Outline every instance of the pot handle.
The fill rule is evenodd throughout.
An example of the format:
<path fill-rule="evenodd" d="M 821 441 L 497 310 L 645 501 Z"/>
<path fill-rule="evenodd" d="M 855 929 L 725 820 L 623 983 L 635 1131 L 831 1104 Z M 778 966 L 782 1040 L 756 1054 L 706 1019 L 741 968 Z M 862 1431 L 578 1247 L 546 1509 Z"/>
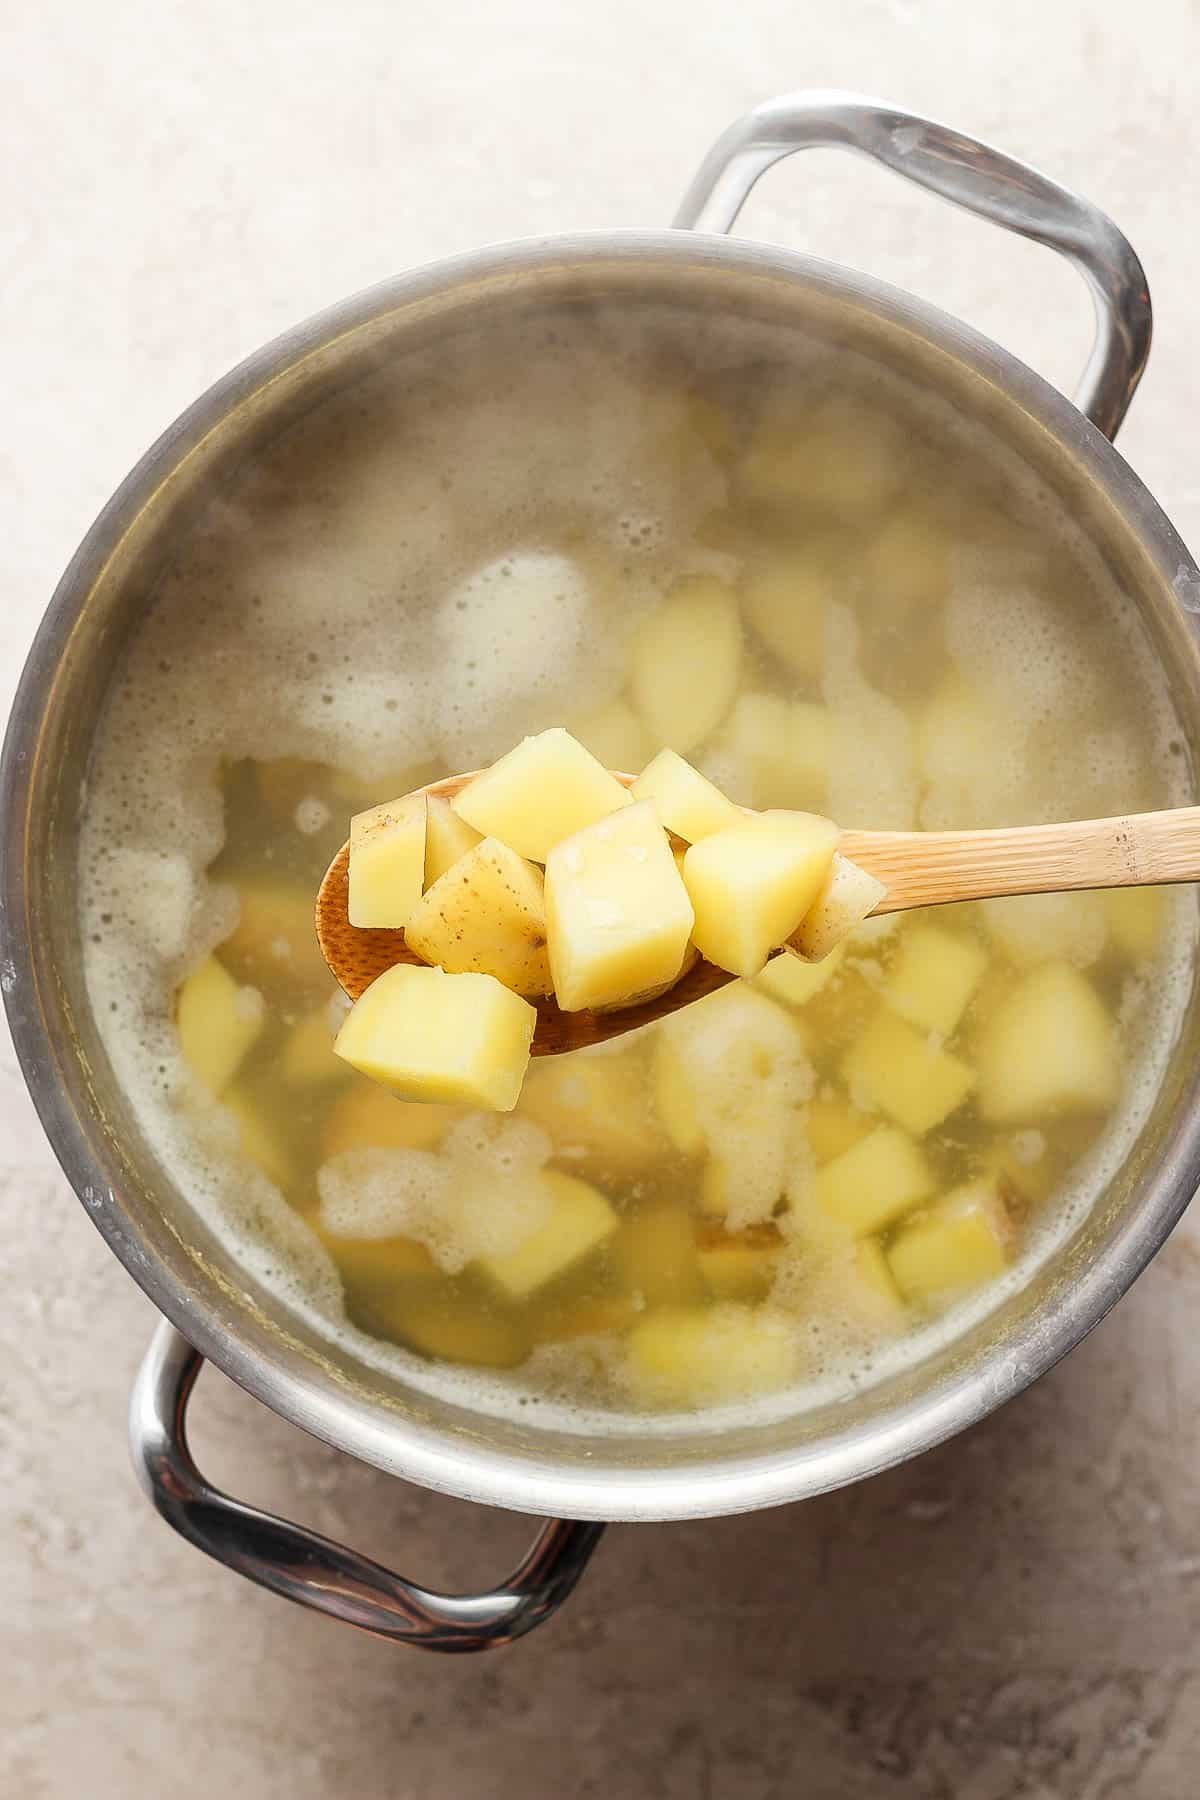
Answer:
<path fill-rule="evenodd" d="M 1078 268 L 1092 293 L 1097 323 L 1093 349 L 1075 399 L 1081 411 L 1111 440 L 1116 434 L 1142 374 L 1150 348 L 1152 317 L 1147 281 L 1139 259 L 1118 227 L 1097 207 L 1047 177 L 982 142 L 922 116 L 851 92 L 813 90 L 777 97 L 747 112 L 717 140 L 697 172 L 673 222 L 676 227 L 728 233 L 758 178 L 777 161 L 801 149 L 837 146 L 868 156 L 925 189 L 1003 227 L 1058 251 Z"/>
<path fill-rule="evenodd" d="M 204 1359 L 165 1319 L 157 1328 L 135 1382 L 130 1405 L 131 1447 L 138 1479 L 160 1515 L 187 1540 L 211 1557 L 271 1591 L 377 1636 L 431 1651 L 470 1652 L 503 1646 L 544 1622 L 572 1592 L 605 1527 L 600 1523 L 548 1521 L 513 1574 L 491 1592 L 451 1597 L 417 1587 L 371 1560 L 312 1531 L 233 1499 L 206 1483 L 187 1449 L 185 1409 Z"/>

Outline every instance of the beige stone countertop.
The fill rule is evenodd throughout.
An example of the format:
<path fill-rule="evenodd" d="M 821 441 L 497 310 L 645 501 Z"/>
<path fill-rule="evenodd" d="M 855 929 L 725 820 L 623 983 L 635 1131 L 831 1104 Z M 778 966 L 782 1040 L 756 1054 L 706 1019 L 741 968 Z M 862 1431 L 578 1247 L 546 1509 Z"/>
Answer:
<path fill-rule="evenodd" d="M 260 1800 L 558 1800 L 562 1795 L 680 1800 L 1185 1800 L 1200 1790 L 1199 1223 L 1185 1224 L 1135 1289 L 1084 1346 L 1021 1400 L 940 1451 L 856 1489 L 750 1518 L 612 1530 L 572 1604 L 536 1637 L 491 1657 L 443 1660 L 397 1650 L 293 1609 L 200 1557 L 155 1520 L 135 1486 L 123 1441 L 127 1389 L 153 1323 L 152 1310 L 89 1226 L 43 1142 L 6 1038 L 0 1056 L 0 1272 L 0 1793 L 12 1800 L 193 1800 L 232 1793 Z M 1200 540 L 1200 358 L 1196 350 L 1200 125 L 1194 94 L 1200 20 L 1193 0 L 1143 0 L 1135 7 L 1025 0 L 990 9 L 942 0 L 744 1 L 614 0 L 588 7 L 537 0 L 343 0 L 341 5 L 221 0 L 43 0 L 0 19 L 0 232 L 3 242 L 0 702 L 5 706 L 49 591 L 96 510 L 145 446 L 204 387 L 245 353 L 309 311 L 399 268 L 490 240 L 577 227 L 664 223 L 707 144 L 746 105 L 791 86 L 851 86 L 933 112 L 1040 166 L 1110 210 L 1144 257 L 1156 302 L 1157 346 L 1120 446 L 1193 544 Z M 1089 307 L 1074 275 L 1054 259 L 844 158 L 818 153 L 774 172 L 746 211 L 745 231 L 863 265 L 956 311 L 1068 386 L 1087 354 Z M 198 1449 L 213 1478 L 438 1585 L 492 1579 L 528 1537 L 528 1522 L 406 1488 L 305 1438 L 209 1371 L 193 1408 Z"/>

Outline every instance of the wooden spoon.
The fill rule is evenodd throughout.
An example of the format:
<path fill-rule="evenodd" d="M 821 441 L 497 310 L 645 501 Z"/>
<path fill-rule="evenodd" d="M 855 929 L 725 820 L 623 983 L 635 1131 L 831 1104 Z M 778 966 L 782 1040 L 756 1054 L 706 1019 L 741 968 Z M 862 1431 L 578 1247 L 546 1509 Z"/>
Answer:
<path fill-rule="evenodd" d="M 839 850 L 885 883 L 888 890 L 872 916 L 914 908 L 996 896 L 1176 883 L 1200 879 L 1200 806 L 1098 820 L 990 830 L 939 832 L 843 831 Z M 354 1000 L 392 964 L 422 960 L 408 949 L 402 930 L 355 928 L 347 917 L 349 843 L 331 861 L 316 902 L 316 928 L 322 954 L 343 990 Z M 562 1012 L 552 997 L 535 1001 L 539 1015 L 532 1046 L 534 1055 L 556 1054 L 605 1041 L 649 1023 L 699 999 L 735 978 L 701 958 L 668 991 L 649 1001 L 609 1012 Z M 415 791 L 449 799 L 473 778 L 473 773 L 448 777 Z M 635 778 L 618 772 L 617 778 L 629 786 Z"/>

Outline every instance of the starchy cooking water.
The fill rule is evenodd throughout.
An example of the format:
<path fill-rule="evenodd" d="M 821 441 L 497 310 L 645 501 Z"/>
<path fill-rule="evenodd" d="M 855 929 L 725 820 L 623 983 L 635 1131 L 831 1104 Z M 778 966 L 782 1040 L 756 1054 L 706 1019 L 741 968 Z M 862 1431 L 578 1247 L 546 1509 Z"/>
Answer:
<path fill-rule="evenodd" d="M 829 970 L 778 969 L 600 1051 L 535 1064 L 515 1115 L 501 1119 L 399 1102 L 340 1063 L 329 1046 L 343 1007 L 315 946 L 312 898 L 354 810 L 501 753 L 523 734 L 565 723 L 610 766 L 635 770 L 668 740 L 744 804 L 824 810 L 847 827 L 983 826 L 1101 815 L 1186 800 L 1190 776 L 1135 608 L 1031 472 L 936 401 L 870 363 L 784 338 L 626 308 L 621 319 L 560 313 L 380 371 L 310 413 L 235 477 L 178 549 L 105 709 L 91 771 L 79 873 L 89 992 L 106 1049 L 147 1135 L 186 1196 L 259 1280 L 360 1356 L 496 1411 L 523 1404 L 597 1424 L 692 1407 L 791 1410 L 900 1366 L 997 1301 L 1080 1217 L 1146 1114 L 1187 993 L 1194 912 L 1189 892 L 1000 901 L 867 923 Z M 672 609 L 698 591 L 718 598 L 734 628 L 686 648 L 672 639 Z M 558 1231 L 551 1170 L 601 1197 L 582 1236 Z M 851 1236 L 829 1211 L 848 1195 L 874 1213 Z M 190 1066 L 182 1051 L 175 996 L 190 976 Z"/>

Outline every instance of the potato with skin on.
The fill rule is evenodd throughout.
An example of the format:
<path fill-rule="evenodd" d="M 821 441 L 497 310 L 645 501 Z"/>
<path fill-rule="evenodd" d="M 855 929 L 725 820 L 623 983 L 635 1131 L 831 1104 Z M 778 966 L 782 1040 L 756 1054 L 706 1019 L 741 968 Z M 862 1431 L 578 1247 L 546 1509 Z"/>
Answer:
<path fill-rule="evenodd" d="M 914 1136 L 924 1136 L 964 1104 L 975 1085 L 975 1071 L 957 1056 L 940 1048 L 937 1041 L 883 1006 L 841 1059 L 841 1073 L 851 1098 L 878 1108 Z"/>
<path fill-rule="evenodd" d="M 543 872 L 493 836 L 480 841 L 455 862 L 417 901 L 405 931 L 406 944 L 427 963 L 454 973 L 475 972 L 493 976 L 515 992 L 530 998 L 551 992 Z"/>
<path fill-rule="evenodd" d="M 636 800 L 653 801 L 660 822 L 666 829 L 690 845 L 717 831 L 738 823 L 745 815 L 718 788 L 675 751 L 668 749 L 662 751 L 648 763 L 634 782 L 630 792 Z"/>
<path fill-rule="evenodd" d="M 535 1178 L 548 1190 L 551 1204 L 548 1216 L 516 1248 L 504 1254 L 479 1257 L 476 1265 L 512 1299 L 521 1299 L 560 1276 L 611 1237 L 618 1225 L 617 1214 L 600 1190 L 557 1169 L 546 1168 Z"/>
<path fill-rule="evenodd" d="M 1010 1259 L 1015 1235 L 1013 1225 L 997 1187 L 986 1181 L 975 1181 L 956 1189 L 898 1230 L 887 1252 L 888 1269 L 901 1292 L 908 1301 L 930 1302 L 981 1283 L 1003 1272 Z"/>
<path fill-rule="evenodd" d="M 901 936 L 898 952 L 882 992 L 890 1007 L 910 1022 L 947 1038 L 956 1030 L 987 969 L 989 958 L 982 946 L 961 935 L 944 930 L 940 925 L 910 924 Z"/>
<path fill-rule="evenodd" d="M 682 968 L 693 926 L 693 909 L 652 802 L 640 801 L 580 831 L 552 848 L 547 859 L 545 889 L 549 960 L 555 995 L 562 1010 L 575 1011 L 618 1004 L 650 993 L 674 981 Z"/>
<path fill-rule="evenodd" d="M 920 1147 L 904 1131 L 883 1124 L 826 1164 L 816 1175 L 814 1186 L 815 1204 L 826 1216 L 859 1237 L 878 1232 L 927 1197 L 935 1187 L 933 1172 Z"/>
<path fill-rule="evenodd" d="M 430 795 L 426 799 L 426 831 L 423 885 L 427 890 L 463 856 L 482 841 L 482 835 L 456 814 L 446 798 Z"/>
<path fill-rule="evenodd" d="M 266 1024 L 262 995 L 253 987 L 242 987 L 215 957 L 210 956 L 183 981 L 176 996 L 175 1017 L 181 1052 L 191 1072 L 213 1096 L 221 1096 Z"/>
<path fill-rule="evenodd" d="M 414 793 L 358 813 L 351 818 L 347 910 L 349 921 L 355 928 L 405 928 L 421 896 L 425 865 L 426 827 L 426 796 Z"/>
<path fill-rule="evenodd" d="M 334 1043 L 338 1056 L 407 1100 L 470 1105 L 493 1111 L 512 1111 L 521 1091 L 537 1016 L 534 1007 L 490 976 L 472 973 L 450 974 L 436 968 L 398 963 L 381 974 L 355 1002 Z"/>
<path fill-rule="evenodd" d="M 788 949 L 808 962 L 821 963 L 870 915 L 887 893 L 886 885 L 838 851 L 834 856 L 826 878 L 799 925 L 788 940 Z"/>
<path fill-rule="evenodd" d="M 692 937 L 701 954 L 716 965 L 742 977 L 753 977 L 763 969 L 771 952 L 789 938 L 809 910 L 827 877 L 839 834 L 832 822 L 813 814 L 780 812 L 759 815 L 708 837 L 689 849 L 684 860 L 684 881 L 696 916 Z"/>
<path fill-rule="evenodd" d="M 584 827 L 632 804 L 627 789 L 575 739 L 559 726 L 527 738 L 461 789 L 451 802 L 454 813 L 484 835 L 498 838 L 521 856 L 544 864 L 551 848 Z"/>
<path fill-rule="evenodd" d="M 980 1027 L 974 1046 L 979 1075 L 979 1107 L 983 1118 L 995 1124 L 1028 1124 L 1072 1113 L 1102 1112 L 1114 1104 L 1121 1090 L 1121 1066 L 1115 1023 L 1089 981 L 1071 963 L 1047 962 L 1028 972 Z"/>
<path fill-rule="evenodd" d="M 653 741 L 686 755 L 713 731 L 730 707 L 736 692 L 742 660 L 742 630 L 735 595 L 712 576 L 690 576 L 676 583 L 660 609 L 638 632 L 632 650 L 631 694 Z"/>

